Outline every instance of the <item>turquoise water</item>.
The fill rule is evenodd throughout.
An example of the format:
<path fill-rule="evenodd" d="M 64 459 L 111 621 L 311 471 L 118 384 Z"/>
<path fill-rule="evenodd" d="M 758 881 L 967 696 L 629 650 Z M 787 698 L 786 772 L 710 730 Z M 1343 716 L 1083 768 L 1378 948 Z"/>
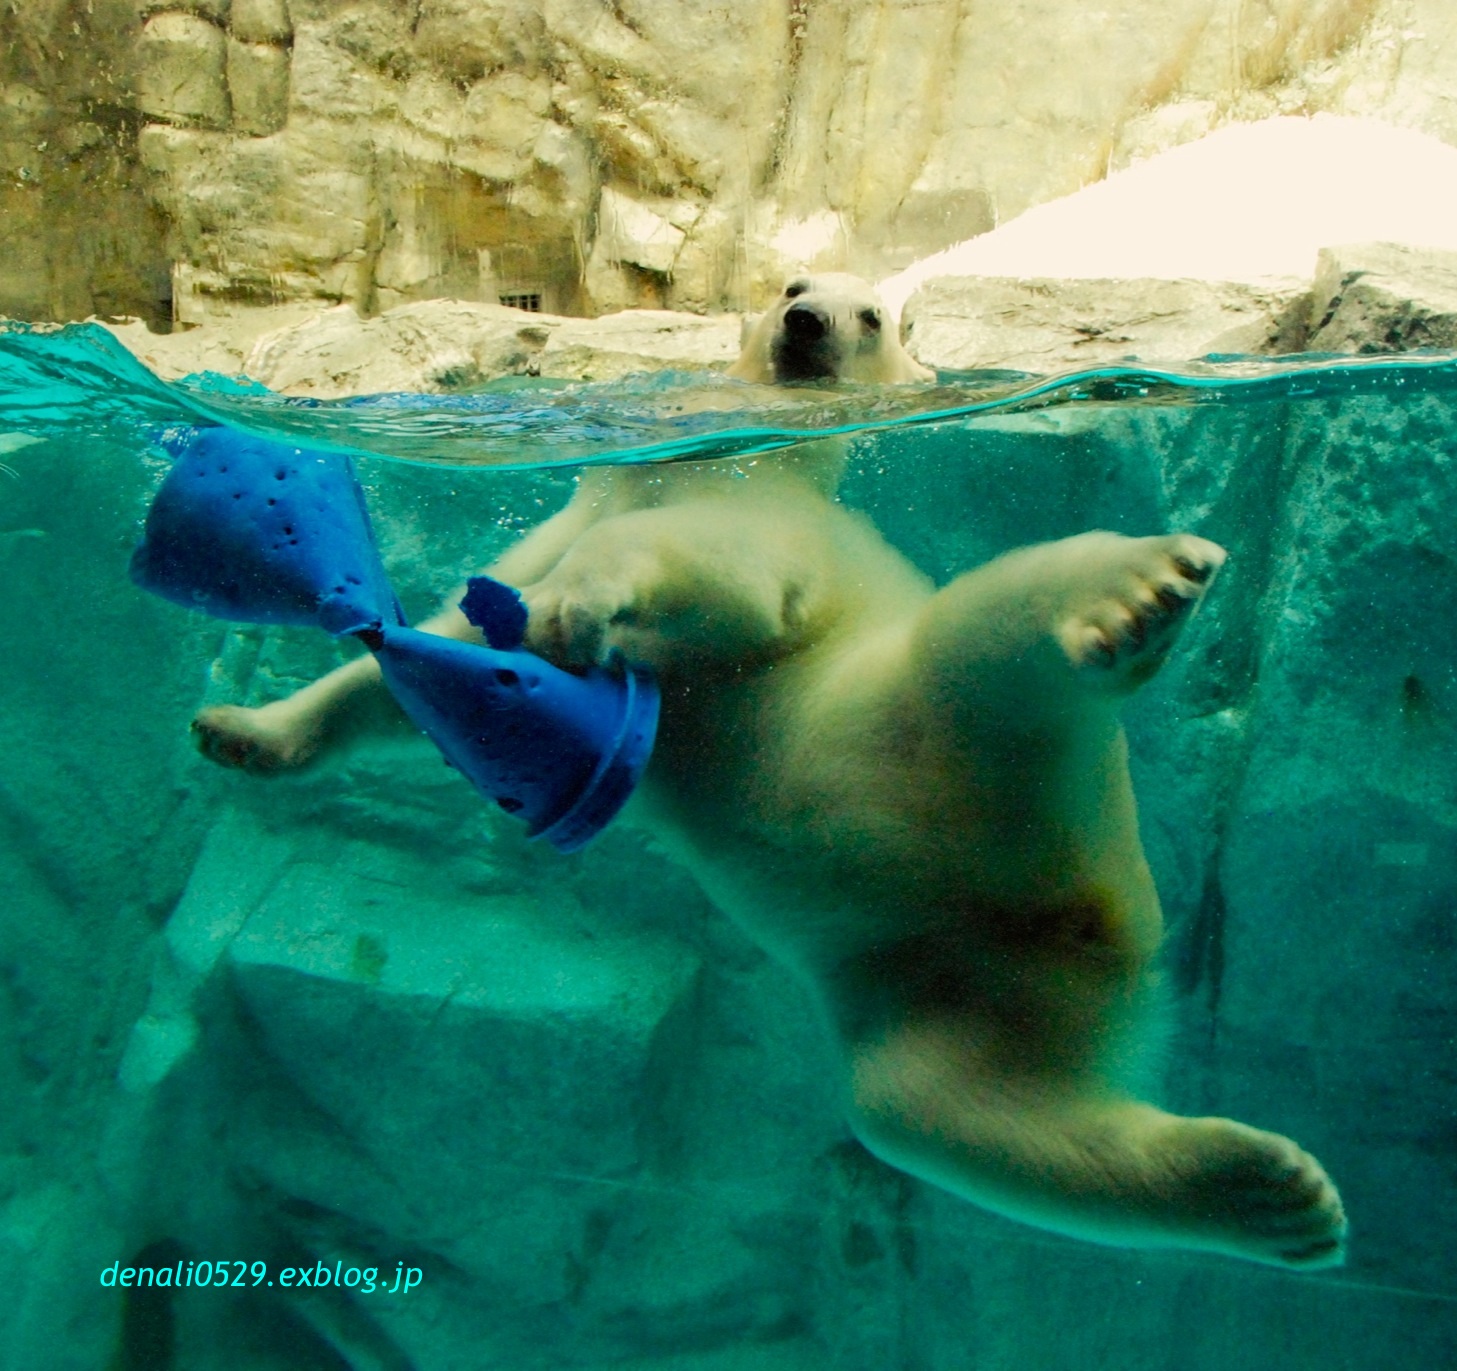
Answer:
<path fill-rule="evenodd" d="M 1177 370 L 1106 365 L 1049 379 L 1005 372 L 943 373 L 937 386 L 851 387 L 790 392 L 686 373 L 643 375 L 610 385 L 514 380 L 473 393 L 442 396 L 393 394 L 328 401 L 282 397 L 244 379 L 204 373 L 168 384 L 155 376 L 99 326 L 34 327 L 0 324 L 0 423 L 39 436 L 105 432 L 146 437 L 157 424 L 220 421 L 263 436 L 332 450 L 421 462 L 506 468 L 712 458 L 772 451 L 814 435 L 874 433 L 1080 404 L 1137 401 L 1165 404 L 1262 404 L 1284 400 L 1442 392 L 1457 386 L 1457 361 L 1440 354 L 1376 360 L 1324 357 L 1285 359 L 1214 358 Z"/>
<path fill-rule="evenodd" d="M 470 395 L 301 404 L 215 377 L 163 385 L 98 329 L 7 330 L 0 347 L 0 552 L 9 606 L 0 801 L 0 1265 L 11 1299 L 0 1363 L 75 1368 L 626 1367 L 643 1371 L 1330 1367 L 1367 1371 L 1445 1364 L 1457 1339 L 1457 922 L 1457 364 L 1448 358 L 1205 362 L 1175 372 L 1111 368 L 1055 380 L 980 375 L 900 390 L 786 394 L 679 376 L 608 386 L 531 384 Z M 1318 1155 L 1341 1186 L 1353 1228 L 1348 1266 L 1306 1278 L 1213 1258 L 1092 1248 L 994 1219 L 868 1160 L 841 1126 L 833 1064 L 798 987 L 735 932 L 644 833 L 622 822 L 570 859 L 526 841 L 406 730 L 362 740 L 335 762 L 270 782 L 223 772 L 195 756 L 186 725 L 201 704 L 275 699 L 338 660 L 320 633 L 226 626 L 139 594 L 125 565 L 165 463 L 157 430 L 223 418 L 256 432 L 355 452 L 393 580 L 413 617 L 568 497 L 577 463 L 758 453 L 810 432 L 860 427 L 843 496 L 939 581 L 1014 546 L 1103 526 L 1134 534 L 1184 528 L 1221 541 L 1231 560 L 1176 656 L 1127 711 L 1144 838 L 1167 915 L 1168 1021 L 1154 1069 L 1160 1103 L 1279 1128 Z M 110 1265 L 244 1261 L 242 1286 L 127 1296 L 100 1283 Z M 252 1284 L 254 1265 L 421 1272 L 408 1293 Z"/>

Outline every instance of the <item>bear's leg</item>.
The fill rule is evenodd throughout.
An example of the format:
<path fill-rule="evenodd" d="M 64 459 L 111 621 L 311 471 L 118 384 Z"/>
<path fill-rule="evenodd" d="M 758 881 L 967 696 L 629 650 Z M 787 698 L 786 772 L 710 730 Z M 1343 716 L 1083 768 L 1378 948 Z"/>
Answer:
<path fill-rule="evenodd" d="M 723 499 L 688 499 L 660 507 L 634 510 L 606 518 L 584 533 L 543 579 L 522 589 L 529 612 L 527 646 L 559 664 L 575 668 L 604 662 L 616 648 L 635 661 L 660 669 L 709 662 L 743 663 L 784 651 L 812 616 L 825 560 L 819 495 L 810 495 L 812 517 L 803 517 L 807 499 L 802 491 L 779 502 Z"/>
<path fill-rule="evenodd" d="M 946 1020 L 905 1023 L 851 1048 L 854 1128 L 869 1150 L 891 1164 L 1003 1215 L 1070 1236 L 1121 1246 L 1182 1248 L 1211 1251 L 1290 1268 L 1313 1269 L 1342 1262 L 1346 1225 L 1338 1194 L 1318 1162 L 1289 1139 L 1221 1118 L 1182 1118 L 1114 1093 L 1006 1067 L 1007 1050 L 996 1048 L 983 1023 Z"/>
<path fill-rule="evenodd" d="M 1206 540 L 1186 534 L 1140 538 L 1097 532 L 1014 551 L 958 579 L 932 598 L 916 624 L 911 645 L 920 681 L 933 699 L 962 698 L 979 710 L 992 702 L 998 688 L 1021 709 L 1031 697 L 1057 709 L 1067 698 L 1058 683 L 1075 684 L 1110 699 L 1127 693 L 1153 676 L 1226 557 L 1222 549 Z"/>
<path fill-rule="evenodd" d="M 351 725 L 399 716 L 372 655 L 365 655 L 343 665 L 285 698 L 258 707 L 220 706 L 200 711 L 190 727 L 202 753 L 219 764 L 263 774 L 296 768 L 345 737 Z M 490 568 L 487 574 L 510 585 L 522 586 L 543 576 L 577 537 L 599 516 L 593 504 L 579 495 L 558 513 L 528 533 Z M 480 641 L 480 635 L 458 608 L 461 591 L 436 615 L 418 625 L 421 630 L 464 641 Z"/>

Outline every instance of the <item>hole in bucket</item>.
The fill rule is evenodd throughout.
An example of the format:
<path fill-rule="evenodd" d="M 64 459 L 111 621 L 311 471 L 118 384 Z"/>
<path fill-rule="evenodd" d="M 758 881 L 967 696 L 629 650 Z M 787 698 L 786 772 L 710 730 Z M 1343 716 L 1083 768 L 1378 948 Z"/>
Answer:
<path fill-rule="evenodd" d="M 281 481 L 285 480 L 288 474 L 286 469 L 278 469 L 275 473 L 275 479 Z"/>

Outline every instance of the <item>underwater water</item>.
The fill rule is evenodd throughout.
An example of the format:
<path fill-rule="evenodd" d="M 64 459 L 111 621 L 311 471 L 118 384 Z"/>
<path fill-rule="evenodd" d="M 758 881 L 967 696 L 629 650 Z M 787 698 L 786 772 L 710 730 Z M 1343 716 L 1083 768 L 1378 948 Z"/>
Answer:
<path fill-rule="evenodd" d="M 11 1311 L 0 1323 L 0 1365 L 222 1371 L 322 1368 L 631 1368 L 635 1371 L 952 1371 L 1276 1367 L 1371 1371 L 1450 1361 L 1457 1316 L 1457 360 L 1210 362 L 1173 373 L 1111 368 L 1051 382 L 989 374 L 888 391 L 765 392 L 687 377 L 328 403 L 291 402 L 218 377 L 165 386 L 97 329 L 0 333 L 0 548 L 10 608 L 0 794 L 0 1204 L 0 1259 Z M 1231 558 L 1167 667 L 1126 709 L 1144 840 L 1164 904 L 1167 1019 L 1154 1068 L 1158 1102 L 1183 1113 L 1222 1113 L 1294 1136 L 1341 1186 L 1352 1230 L 1346 1267 L 1305 1277 L 1209 1256 L 1099 1249 L 997 1219 L 878 1164 L 848 1138 L 829 1050 L 800 987 L 741 936 L 649 838 L 623 820 L 570 858 L 526 838 L 404 727 L 299 774 L 264 781 L 211 767 L 192 748 L 186 724 L 202 704 L 274 699 L 338 662 L 341 650 L 315 630 L 227 625 L 141 594 L 126 574 L 147 506 L 171 460 L 157 439 L 181 424 L 215 422 L 354 454 L 392 581 L 412 619 L 567 499 L 581 462 L 699 457 L 760 460 L 805 433 L 860 426 L 842 496 L 939 583 L 1014 546 L 1089 530 L 1193 531 L 1224 544 Z M 102 1284 L 110 1266 L 229 1263 L 228 1286 L 134 1292 Z M 255 1262 L 331 1275 L 286 1291 L 254 1276 Z"/>

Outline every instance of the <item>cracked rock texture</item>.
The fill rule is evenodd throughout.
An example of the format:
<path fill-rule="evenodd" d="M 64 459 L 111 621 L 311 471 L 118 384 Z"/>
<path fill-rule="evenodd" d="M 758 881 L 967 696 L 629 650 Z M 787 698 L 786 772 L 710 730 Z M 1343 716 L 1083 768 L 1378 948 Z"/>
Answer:
<path fill-rule="evenodd" d="M 22 318 L 79 318 L 96 311 L 193 322 L 242 302 L 349 301 L 368 314 L 419 298 L 534 299 L 548 311 L 595 314 L 635 306 L 693 310 L 757 307 L 786 271 L 810 265 L 882 275 L 1229 121 L 1323 112 L 1373 116 L 1457 142 L 1457 18 L 1445 0 L 1133 0 L 1098 9 L 1061 0 L 623 0 L 257 0 L 172 5 L 158 0 L 11 0 L 0 34 L 0 308 Z"/>

